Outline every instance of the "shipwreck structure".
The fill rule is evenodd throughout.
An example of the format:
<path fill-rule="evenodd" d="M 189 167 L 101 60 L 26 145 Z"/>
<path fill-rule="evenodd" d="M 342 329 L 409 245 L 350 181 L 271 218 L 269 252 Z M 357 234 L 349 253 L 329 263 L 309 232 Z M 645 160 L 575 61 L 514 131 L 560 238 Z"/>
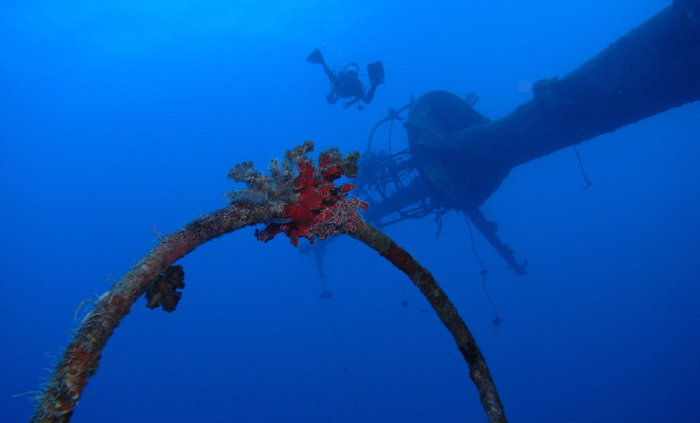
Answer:
<path fill-rule="evenodd" d="M 374 188 L 386 179 L 379 201 L 371 207 L 367 218 L 381 225 L 412 217 L 421 217 L 431 213 L 438 215 L 452 209 L 462 211 L 488 240 L 516 273 L 525 274 L 524 265 L 516 261 L 512 250 L 497 237 L 495 224 L 488 221 L 479 208 L 498 188 L 514 167 L 662 112 L 700 99 L 700 0 L 677 0 L 669 6 L 564 77 L 540 80 L 533 84 L 533 98 L 503 118 L 491 121 L 476 111 L 469 100 L 444 91 L 431 91 L 413 102 L 405 124 L 410 149 L 368 164 L 375 171 Z M 412 170 L 416 170 L 420 178 L 408 178 Z"/>

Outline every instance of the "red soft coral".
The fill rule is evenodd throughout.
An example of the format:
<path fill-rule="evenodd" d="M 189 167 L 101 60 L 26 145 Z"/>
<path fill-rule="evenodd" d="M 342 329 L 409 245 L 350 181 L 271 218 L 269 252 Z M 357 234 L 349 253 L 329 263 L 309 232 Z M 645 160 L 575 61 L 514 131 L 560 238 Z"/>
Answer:
<path fill-rule="evenodd" d="M 278 233 L 283 232 L 290 238 L 293 245 L 297 246 L 300 237 L 306 238 L 313 242 L 316 238 L 325 239 L 335 234 L 351 232 L 364 223 L 358 213 L 358 209 L 367 210 L 368 204 L 356 198 L 346 199 L 347 193 L 355 187 L 351 184 L 335 185 L 334 181 L 347 173 L 346 169 L 350 166 L 354 166 L 354 161 L 346 163 L 336 148 L 332 148 L 322 153 L 319 158 L 319 168 L 314 167 L 312 159 L 308 159 L 304 156 L 297 158 L 295 163 L 299 173 L 294 182 L 293 188 L 297 195 L 297 201 L 285 207 L 283 217 L 279 222 L 270 222 L 263 231 L 256 231 L 256 236 L 259 240 L 266 241 L 271 239 Z"/>

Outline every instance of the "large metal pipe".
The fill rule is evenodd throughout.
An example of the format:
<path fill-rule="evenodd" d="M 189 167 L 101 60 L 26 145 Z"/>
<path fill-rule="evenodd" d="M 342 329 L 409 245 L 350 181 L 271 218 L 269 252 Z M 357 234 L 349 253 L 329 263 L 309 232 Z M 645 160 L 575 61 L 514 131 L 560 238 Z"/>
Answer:
<path fill-rule="evenodd" d="M 412 155 L 422 175 L 433 191 L 447 206 L 461 210 L 470 210 L 478 207 L 495 192 L 510 170 L 516 166 L 689 102 L 700 100 L 700 0 L 678 0 L 666 8 L 563 78 L 538 81 L 533 87 L 534 98 L 503 118 L 489 122 L 458 97 L 444 91 L 433 91 L 420 98 L 412 107 L 406 125 Z"/>

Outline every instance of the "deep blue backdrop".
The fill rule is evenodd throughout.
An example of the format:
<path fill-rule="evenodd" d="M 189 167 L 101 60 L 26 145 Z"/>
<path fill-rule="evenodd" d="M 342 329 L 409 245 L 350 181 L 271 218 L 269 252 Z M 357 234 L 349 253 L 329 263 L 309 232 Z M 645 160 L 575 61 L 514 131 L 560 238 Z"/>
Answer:
<path fill-rule="evenodd" d="M 262 168 L 286 149 L 312 138 L 320 148 L 335 145 L 346 151 L 364 148 L 370 129 L 386 112 L 431 89 L 479 93 L 477 109 L 490 118 L 501 117 L 532 96 L 527 85 L 544 77 L 562 76 L 670 3 L 666 1 L 494 1 L 396 2 L 318 1 L 161 2 L 7 1 L 0 4 L 0 357 L 0 421 L 28 421 L 34 397 L 77 325 L 73 313 L 83 300 L 95 298 L 154 245 L 152 226 L 164 234 L 225 203 L 222 194 L 234 187 L 225 174 L 236 162 L 252 159 Z M 475 241 L 489 271 L 488 284 L 504 321 L 496 333 L 490 324 L 494 314 L 484 295 L 462 216 L 448 213 L 439 238 L 433 220 L 403 222 L 386 230 L 433 272 L 471 326 L 490 366 L 511 422 L 623 422 L 698 421 L 700 392 L 699 215 L 700 104 L 690 104 L 581 144 L 580 150 L 593 186 L 586 192 L 571 148 L 516 168 L 483 209 L 521 259 L 529 259 L 529 276 L 516 277 L 480 236 Z M 428 307 L 415 288 L 376 254 L 346 236 L 329 243 L 325 266 L 332 300 L 320 301 L 321 284 L 312 256 L 302 254 L 283 237 L 266 244 L 255 242 L 250 228 L 209 243 L 182 260 L 187 284 L 177 312 L 149 311 L 141 298 L 107 344 L 99 371 L 89 382 L 72 421 L 76 422 L 225 422 L 486 421 L 462 358 L 434 313 L 400 307 L 404 295 L 416 307 Z M 363 112 L 325 104 L 327 82 L 319 67 L 303 60 L 317 46 L 331 64 L 385 62 L 386 82 Z M 407 145 L 404 131 L 393 136 L 395 146 Z M 387 139 L 384 127 L 375 142 Z"/>

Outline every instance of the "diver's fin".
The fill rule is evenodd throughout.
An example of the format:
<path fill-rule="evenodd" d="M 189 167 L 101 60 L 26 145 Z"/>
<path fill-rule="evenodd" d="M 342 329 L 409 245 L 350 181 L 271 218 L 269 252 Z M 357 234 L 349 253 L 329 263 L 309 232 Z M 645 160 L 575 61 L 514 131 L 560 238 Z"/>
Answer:
<path fill-rule="evenodd" d="M 369 64 L 367 68 L 371 85 L 378 85 L 384 83 L 384 70 L 383 65 L 381 61 L 377 61 L 377 62 Z"/>
<path fill-rule="evenodd" d="M 312 52 L 306 59 L 307 62 L 320 64 L 325 65 L 325 62 L 322 55 L 320 51 L 316 48 Z"/>

